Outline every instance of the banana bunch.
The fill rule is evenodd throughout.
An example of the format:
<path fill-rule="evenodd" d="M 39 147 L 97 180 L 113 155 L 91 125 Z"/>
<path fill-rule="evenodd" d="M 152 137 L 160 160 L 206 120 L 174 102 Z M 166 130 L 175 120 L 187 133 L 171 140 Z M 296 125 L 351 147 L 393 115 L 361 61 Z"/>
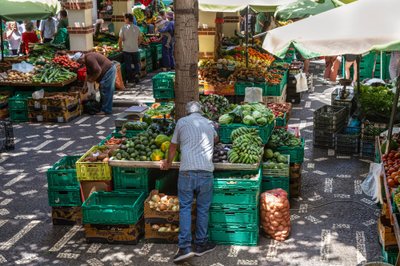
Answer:
<path fill-rule="evenodd" d="M 263 153 L 262 144 L 262 139 L 259 137 L 257 129 L 245 128 L 242 127 L 233 131 L 231 136 L 233 140 L 233 145 L 232 149 L 228 153 L 228 159 L 230 163 L 234 163 L 253 164 L 260 162 Z"/>
<path fill-rule="evenodd" d="M 133 14 L 135 17 L 138 23 L 141 23 L 145 18 L 145 16 L 142 10 L 140 9 L 142 8 L 134 8 L 133 13 Z"/>
<path fill-rule="evenodd" d="M 258 130 L 255 128 L 251 128 L 241 127 L 232 131 L 231 136 L 232 141 L 233 141 L 237 138 L 241 136 L 246 134 L 250 134 L 253 135 L 258 136 Z"/>

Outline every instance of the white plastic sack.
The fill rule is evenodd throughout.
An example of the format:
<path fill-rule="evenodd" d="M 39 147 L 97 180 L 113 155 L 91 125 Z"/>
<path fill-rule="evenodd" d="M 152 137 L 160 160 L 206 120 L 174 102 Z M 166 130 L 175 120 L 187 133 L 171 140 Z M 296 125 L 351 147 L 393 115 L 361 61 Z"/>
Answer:
<path fill-rule="evenodd" d="M 26 63 L 24 60 L 23 62 L 15 64 L 12 65 L 12 70 L 14 70 L 24 73 L 28 73 L 33 71 L 34 70 L 34 66 L 32 64 Z"/>
<path fill-rule="evenodd" d="M 245 90 L 245 97 L 244 101 L 248 103 L 254 103 L 263 102 L 262 95 L 262 89 L 257 87 L 246 87 Z"/>
<path fill-rule="evenodd" d="M 380 202 L 382 205 L 383 201 L 381 191 L 381 185 L 380 178 L 381 174 L 383 171 L 383 165 L 381 164 L 375 163 L 371 163 L 369 172 L 365 180 L 362 182 L 361 187 L 364 193 L 372 198 L 376 202 Z"/>
<path fill-rule="evenodd" d="M 43 89 L 39 90 L 38 90 L 32 93 L 32 98 L 36 100 L 44 98 L 44 93 L 45 93 Z"/>
<path fill-rule="evenodd" d="M 300 73 L 295 76 L 296 80 L 296 91 L 297 93 L 306 91 L 308 90 L 308 86 L 306 74 L 304 73 Z"/>

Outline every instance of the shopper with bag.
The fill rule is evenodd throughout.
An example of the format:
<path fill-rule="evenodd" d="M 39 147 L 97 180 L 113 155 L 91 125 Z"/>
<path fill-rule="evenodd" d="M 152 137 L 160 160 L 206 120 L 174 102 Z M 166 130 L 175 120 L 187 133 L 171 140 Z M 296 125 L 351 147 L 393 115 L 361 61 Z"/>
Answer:
<path fill-rule="evenodd" d="M 181 153 L 181 162 L 179 171 L 178 186 L 178 195 L 180 207 L 179 234 L 179 249 L 174 258 L 174 262 L 179 262 L 194 256 L 201 256 L 215 249 L 216 245 L 208 242 L 207 233 L 208 228 L 209 210 L 211 204 L 213 187 L 213 176 L 214 166 L 212 161 L 214 142 L 217 138 L 217 134 L 213 126 L 211 121 L 202 116 L 201 105 L 197 102 L 189 102 L 186 106 L 186 111 L 188 115 L 178 121 L 170 145 L 167 160 L 162 160 L 160 168 L 167 171 L 170 168 L 177 149 L 179 144 Z M 192 242 L 191 217 L 194 194 L 196 195 L 196 206 L 197 210 L 196 223 L 196 238 L 194 242 L 194 249 L 192 249 Z"/>
<path fill-rule="evenodd" d="M 86 79 L 87 82 L 96 82 L 100 84 L 101 102 L 101 112 L 97 113 L 99 115 L 112 114 L 113 96 L 115 90 L 116 70 L 116 66 L 106 57 L 98 53 L 92 52 L 86 54 L 78 53 L 74 55 L 73 59 L 78 61 L 80 63 L 85 64 L 87 70 Z"/>

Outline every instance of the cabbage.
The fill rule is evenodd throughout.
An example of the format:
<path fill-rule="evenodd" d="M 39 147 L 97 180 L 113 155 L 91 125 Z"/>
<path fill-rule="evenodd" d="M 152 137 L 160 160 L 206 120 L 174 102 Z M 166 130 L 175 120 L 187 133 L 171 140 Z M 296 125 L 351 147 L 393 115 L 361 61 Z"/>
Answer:
<path fill-rule="evenodd" d="M 232 119 L 231 115 L 227 114 L 225 114 L 219 117 L 219 123 L 222 124 L 231 124 L 233 121 L 233 117 Z"/>
<path fill-rule="evenodd" d="M 252 113 L 251 112 L 251 111 L 246 110 L 244 111 L 243 112 L 243 117 L 248 116 L 250 115 L 250 117 Z"/>
<path fill-rule="evenodd" d="M 252 117 L 256 119 L 261 118 L 262 117 L 262 113 L 258 111 L 254 111 L 252 114 Z"/>
<path fill-rule="evenodd" d="M 267 118 L 263 117 L 258 118 L 256 119 L 256 123 L 261 126 L 263 126 L 267 124 L 268 122 Z"/>
<path fill-rule="evenodd" d="M 251 112 L 253 108 L 251 108 L 253 107 L 247 104 L 244 105 L 242 105 L 242 109 L 243 111 L 247 111 Z"/>
<path fill-rule="evenodd" d="M 252 116 L 248 115 L 243 118 L 243 123 L 247 125 L 255 125 L 256 123 L 256 121 Z"/>

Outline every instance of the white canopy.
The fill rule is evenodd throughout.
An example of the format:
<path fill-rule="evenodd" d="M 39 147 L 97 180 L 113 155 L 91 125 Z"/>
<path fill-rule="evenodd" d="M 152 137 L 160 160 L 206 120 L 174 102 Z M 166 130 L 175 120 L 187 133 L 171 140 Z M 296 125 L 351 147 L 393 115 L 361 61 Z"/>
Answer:
<path fill-rule="evenodd" d="M 279 57 L 283 57 L 290 45 L 294 45 L 297 50 L 306 58 L 311 58 L 321 56 L 330 56 L 346 54 L 362 54 L 371 50 L 400 50 L 400 19 L 399 15 L 400 5 L 400 0 L 360 0 L 355 2 L 279 28 L 269 31 L 263 43 L 263 48 L 269 52 Z"/>
<path fill-rule="evenodd" d="M 200 11 L 217 12 L 237 12 L 244 9 L 248 6 L 258 11 L 266 11 L 270 7 L 276 8 L 277 6 L 294 2 L 294 0 L 198 0 Z"/>

